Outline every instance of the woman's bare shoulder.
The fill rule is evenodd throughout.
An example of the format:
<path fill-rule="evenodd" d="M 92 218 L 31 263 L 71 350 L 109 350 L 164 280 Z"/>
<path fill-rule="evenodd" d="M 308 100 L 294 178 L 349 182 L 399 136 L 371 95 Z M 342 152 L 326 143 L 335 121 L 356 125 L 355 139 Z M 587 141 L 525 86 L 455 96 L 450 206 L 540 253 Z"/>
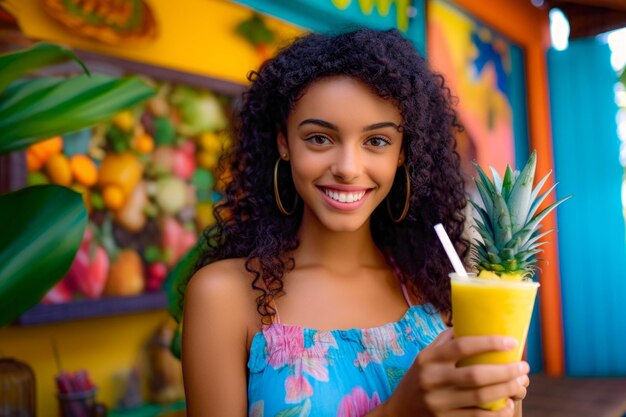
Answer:
<path fill-rule="evenodd" d="M 245 260 L 231 259 L 212 263 L 198 270 L 192 277 L 186 289 L 185 295 L 182 343 L 182 361 L 184 382 L 189 415 L 246 415 L 246 382 L 247 340 L 249 332 L 249 318 L 253 309 L 247 295 L 250 279 L 246 278 Z"/>
<path fill-rule="evenodd" d="M 254 277 L 251 273 L 247 271 L 245 266 L 246 262 L 245 258 L 236 258 L 232 259 L 225 259 L 213 262 L 201 268 L 191 277 L 184 298 L 198 296 L 203 298 L 236 299 L 240 301 L 248 301 L 252 289 L 251 284 Z"/>
<path fill-rule="evenodd" d="M 254 300 L 255 295 L 251 284 L 254 276 L 245 269 L 245 258 L 219 260 L 201 268 L 191 277 L 185 292 L 185 305 L 187 313 L 204 315 L 210 312 L 210 316 L 223 319 L 226 315 L 230 321 L 247 327 L 252 323 L 259 320 L 256 316 L 256 304 Z"/>

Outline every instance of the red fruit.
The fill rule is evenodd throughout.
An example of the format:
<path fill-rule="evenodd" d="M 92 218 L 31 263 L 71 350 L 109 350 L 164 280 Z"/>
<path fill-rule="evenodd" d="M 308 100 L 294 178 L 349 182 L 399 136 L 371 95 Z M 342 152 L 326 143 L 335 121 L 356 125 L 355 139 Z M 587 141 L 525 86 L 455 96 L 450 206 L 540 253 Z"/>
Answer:
<path fill-rule="evenodd" d="M 162 249 L 171 254 L 171 255 L 167 261 L 167 265 L 171 267 L 175 264 L 178 259 L 178 248 L 180 237 L 184 230 L 182 226 L 172 217 L 165 217 L 162 221 Z"/>
<path fill-rule="evenodd" d="M 51 289 L 47 293 L 42 300 L 42 303 L 49 304 L 55 304 L 69 302 L 72 298 L 72 293 L 70 285 L 68 283 L 67 279 L 63 279 L 58 283 Z"/>
<path fill-rule="evenodd" d="M 194 157 L 195 153 L 195 146 L 194 142 L 190 141 L 185 141 L 181 146 L 180 148 L 182 152 L 189 156 Z"/>
<path fill-rule="evenodd" d="M 172 170 L 174 175 L 184 180 L 189 180 L 193 175 L 195 168 L 195 159 L 193 153 L 189 154 L 183 149 L 176 149 L 173 154 Z"/>
<path fill-rule="evenodd" d="M 160 262 L 156 262 L 149 265 L 147 271 L 146 290 L 152 292 L 157 291 L 161 288 L 164 281 L 167 275 L 167 268 L 164 263 Z"/>
<path fill-rule="evenodd" d="M 92 254 L 92 243 L 83 241 L 80 248 L 68 273 L 67 278 L 74 288 L 89 298 L 96 299 L 101 296 L 105 286 L 109 269 L 109 256 L 102 246 L 95 246 Z"/>
<path fill-rule="evenodd" d="M 162 249 L 170 255 L 166 263 L 168 267 L 174 266 L 177 261 L 196 243 L 197 238 L 194 232 L 186 230 L 177 220 L 172 217 L 164 217 L 162 223 Z"/>

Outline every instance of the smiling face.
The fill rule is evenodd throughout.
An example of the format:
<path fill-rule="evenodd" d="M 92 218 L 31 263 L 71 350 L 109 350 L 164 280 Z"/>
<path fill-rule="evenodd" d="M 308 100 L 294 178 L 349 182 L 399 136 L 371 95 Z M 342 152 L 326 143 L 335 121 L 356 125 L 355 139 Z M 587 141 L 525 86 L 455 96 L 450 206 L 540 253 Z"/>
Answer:
<path fill-rule="evenodd" d="M 296 189 L 305 204 L 303 221 L 317 221 L 330 230 L 340 232 L 355 231 L 368 224 L 373 211 L 384 199 L 390 191 L 397 169 L 403 162 L 401 125 L 402 119 L 400 112 L 393 103 L 377 96 L 368 86 L 357 80 L 347 77 L 329 77 L 311 84 L 292 110 L 287 120 L 287 138 L 279 133 L 278 140 L 279 152 L 291 162 L 292 175 Z"/>

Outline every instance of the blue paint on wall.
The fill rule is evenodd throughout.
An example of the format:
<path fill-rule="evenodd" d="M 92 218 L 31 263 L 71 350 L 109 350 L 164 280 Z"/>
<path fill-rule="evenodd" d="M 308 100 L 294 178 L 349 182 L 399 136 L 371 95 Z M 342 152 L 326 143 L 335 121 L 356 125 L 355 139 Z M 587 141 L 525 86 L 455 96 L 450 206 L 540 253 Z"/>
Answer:
<path fill-rule="evenodd" d="M 572 41 L 566 51 L 549 51 L 548 62 L 556 180 L 560 182 L 557 191 L 558 199 L 573 193 L 573 198 L 562 205 L 557 211 L 564 325 L 566 373 L 573 376 L 626 376 L 626 244 L 624 218 L 622 213 L 621 192 L 623 169 L 619 163 L 619 142 L 616 129 L 616 117 L 617 107 L 614 100 L 614 87 L 617 77 L 610 64 L 610 48 L 594 39 Z"/>
<path fill-rule="evenodd" d="M 529 157 L 529 137 L 527 99 L 526 101 L 527 92 L 525 64 L 524 56 L 522 48 L 510 42 L 511 73 L 508 78 L 508 83 L 509 97 L 513 113 L 513 129 L 515 149 L 515 164 L 518 169 L 522 169 Z"/>
<path fill-rule="evenodd" d="M 235 1 L 263 13 L 271 15 L 311 31 L 323 33 L 334 33 L 348 31 L 360 27 L 366 27 L 383 30 L 397 27 L 397 11 L 395 1 L 391 6 L 389 13 L 385 16 L 379 15 L 376 6 L 370 15 L 365 15 L 359 8 L 358 1 L 352 0 L 346 9 L 341 10 L 334 6 L 331 0 L 239 0 Z M 421 53 L 425 53 L 425 27 L 426 21 L 424 0 L 413 0 L 412 4 L 417 14 L 409 20 L 408 30 L 405 34 Z"/>

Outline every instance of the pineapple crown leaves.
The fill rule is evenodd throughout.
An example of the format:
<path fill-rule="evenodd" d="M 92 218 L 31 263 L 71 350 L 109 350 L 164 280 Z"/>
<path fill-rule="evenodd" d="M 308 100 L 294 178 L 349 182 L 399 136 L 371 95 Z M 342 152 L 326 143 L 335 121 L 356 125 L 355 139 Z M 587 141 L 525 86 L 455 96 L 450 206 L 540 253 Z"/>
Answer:
<path fill-rule="evenodd" d="M 522 171 L 514 171 L 507 165 L 504 176 L 500 176 L 496 170 L 490 167 L 493 180 L 474 162 L 478 175 L 475 181 L 482 203 L 482 207 L 474 201 L 470 201 L 478 216 L 475 229 L 479 232 L 483 242 L 477 240 L 477 245 L 472 252 L 478 268 L 496 271 L 523 271 L 530 272 L 536 269 L 536 255 L 542 251 L 539 247 L 546 243 L 538 241 L 553 230 L 539 233 L 540 222 L 556 207 L 572 196 L 568 196 L 550 205 L 538 213 L 538 209 L 545 199 L 555 188 L 558 182 L 540 195 L 541 190 L 551 174 L 551 171 L 533 187 L 536 165 L 536 152 L 533 151 Z"/>

